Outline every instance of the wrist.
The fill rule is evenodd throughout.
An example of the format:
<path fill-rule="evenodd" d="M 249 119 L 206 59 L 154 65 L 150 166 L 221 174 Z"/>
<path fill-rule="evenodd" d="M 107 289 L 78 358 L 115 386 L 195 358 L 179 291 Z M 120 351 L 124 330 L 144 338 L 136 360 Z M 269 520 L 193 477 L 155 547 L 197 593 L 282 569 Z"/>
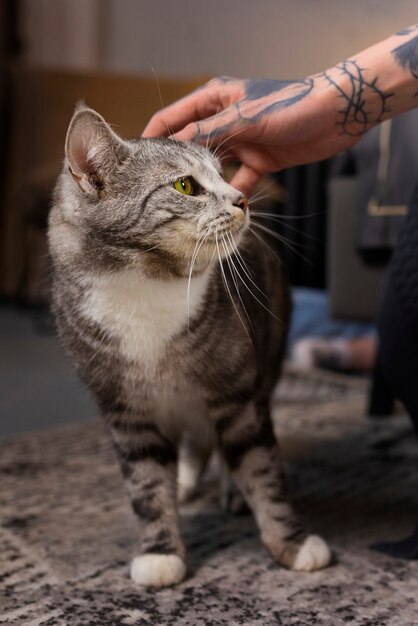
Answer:
<path fill-rule="evenodd" d="M 318 92 L 329 115 L 333 117 L 342 134 L 359 138 L 368 130 L 377 124 L 417 105 L 418 76 L 414 76 L 403 68 L 396 59 L 396 54 L 399 44 L 399 37 L 394 36 L 369 48 L 355 56 L 345 60 L 316 76 Z"/>

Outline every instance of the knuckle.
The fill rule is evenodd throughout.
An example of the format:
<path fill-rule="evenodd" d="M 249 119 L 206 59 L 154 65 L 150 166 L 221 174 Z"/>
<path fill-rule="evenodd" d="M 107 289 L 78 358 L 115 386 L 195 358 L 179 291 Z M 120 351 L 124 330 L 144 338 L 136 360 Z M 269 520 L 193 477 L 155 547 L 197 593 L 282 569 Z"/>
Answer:
<path fill-rule="evenodd" d="M 162 116 L 160 110 L 152 115 L 150 119 L 150 123 L 154 124 L 160 122 Z"/>

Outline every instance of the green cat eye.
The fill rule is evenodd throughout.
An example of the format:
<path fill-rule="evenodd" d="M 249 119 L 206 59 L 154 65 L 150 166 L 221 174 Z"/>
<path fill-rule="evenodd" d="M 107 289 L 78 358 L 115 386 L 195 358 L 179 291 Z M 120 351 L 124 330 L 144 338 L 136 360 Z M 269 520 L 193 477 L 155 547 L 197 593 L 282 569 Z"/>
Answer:
<path fill-rule="evenodd" d="M 191 179 L 189 177 L 185 177 L 177 180 L 173 183 L 174 188 L 179 192 L 184 194 L 187 195 L 193 195 L 193 187 Z"/>

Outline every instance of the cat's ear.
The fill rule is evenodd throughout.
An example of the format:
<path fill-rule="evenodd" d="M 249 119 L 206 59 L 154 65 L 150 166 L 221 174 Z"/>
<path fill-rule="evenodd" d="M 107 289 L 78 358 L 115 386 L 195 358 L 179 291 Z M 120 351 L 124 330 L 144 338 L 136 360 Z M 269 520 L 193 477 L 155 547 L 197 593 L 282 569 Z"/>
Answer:
<path fill-rule="evenodd" d="M 103 117 L 93 110 L 81 104 L 78 105 L 68 128 L 65 146 L 65 151 L 70 173 L 81 189 L 87 194 L 97 194 L 103 187 L 111 171 L 116 167 L 126 150 L 124 143 L 114 132 L 106 122 Z"/>

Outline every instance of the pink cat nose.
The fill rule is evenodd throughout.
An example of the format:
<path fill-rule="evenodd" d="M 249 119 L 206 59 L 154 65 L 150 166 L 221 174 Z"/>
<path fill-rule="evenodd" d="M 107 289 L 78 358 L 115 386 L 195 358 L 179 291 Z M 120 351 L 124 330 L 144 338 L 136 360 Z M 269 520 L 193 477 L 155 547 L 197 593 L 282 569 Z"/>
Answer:
<path fill-rule="evenodd" d="M 237 202 L 233 203 L 233 205 L 239 208 L 243 211 L 244 215 L 247 212 L 248 208 L 248 203 L 249 205 L 248 199 L 244 196 L 242 196 Z"/>

